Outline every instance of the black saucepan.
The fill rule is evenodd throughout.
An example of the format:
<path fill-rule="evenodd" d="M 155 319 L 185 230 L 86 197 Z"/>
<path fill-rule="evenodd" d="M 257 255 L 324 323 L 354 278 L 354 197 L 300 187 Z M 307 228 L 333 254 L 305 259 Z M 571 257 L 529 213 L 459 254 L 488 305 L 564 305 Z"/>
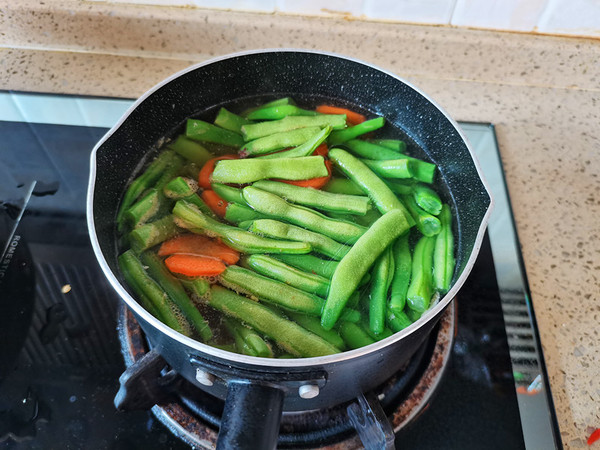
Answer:
<path fill-rule="evenodd" d="M 220 57 L 191 67 L 167 79 L 143 95 L 102 139 L 92 152 L 88 204 L 88 222 L 92 243 L 101 267 L 114 288 L 133 311 L 152 345 L 175 370 L 198 387 L 226 400 L 225 420 L 219 435 L 219 446 L 250 448 L 276 445 L 280 411 L 306 410 L 329 406 L 353 399 L 380 384 L 401 368 L 428 335 L 469 274 L 478 252 L 491 209 L 492 200 L 473 154 L 457 124 L 422 92 L 390 73 L 356 60 L 331 54 L 299 50 L 260 50 Z M 291 96 L 303 103 L 333 103 L 387 118 L 388 129 L 402 135 L 409 143 L 409 152 L 438 164 L 440 180 L 455 217 L 456 254 L 457 266 L 452 289 L 413 325 L 388 338 L 366 347 L 331 356 L 297 359 L 270 359 L 245 356 L 210 347 L 173 331 L 144 310 L 131 294 L 119 273 L 115 219 L 121 197 L 129 180 L 154 155 L 166 137 L 173 136 L 189 116 L 210 118 L 219 106 L 259 103 L 284 96 Z"/>

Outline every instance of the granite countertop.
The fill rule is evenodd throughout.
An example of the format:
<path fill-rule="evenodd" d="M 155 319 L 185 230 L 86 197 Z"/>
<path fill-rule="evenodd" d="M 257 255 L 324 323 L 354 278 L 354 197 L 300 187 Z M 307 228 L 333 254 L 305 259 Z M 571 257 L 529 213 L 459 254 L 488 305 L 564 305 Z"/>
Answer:
<path fill-rule="evenodd" d="M 308 48 L 335 52 L 361 59 L 400 75 L 430 95 L 457 120 L 493 122 L 496 130 L 550 379 L 562 438 L 566 448 L 582 448 L 592 429 L 600 426 L 600 91 L 600 44 L 598 40 L 362 21 L 346 17 L 322 18 L 102 3 L 68 0 L 24 1 L 0 0 L 0 89 L 135 98 L 171 73 L 211 57 L 245 49 L 283 47 Z"/>

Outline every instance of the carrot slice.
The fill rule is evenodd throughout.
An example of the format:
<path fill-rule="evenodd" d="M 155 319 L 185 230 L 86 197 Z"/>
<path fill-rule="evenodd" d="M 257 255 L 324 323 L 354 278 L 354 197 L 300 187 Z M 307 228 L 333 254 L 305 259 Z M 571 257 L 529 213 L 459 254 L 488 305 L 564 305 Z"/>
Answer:
<path fill-rule="evenodd" d="M 347 120 L 350 124 L 355 125 L 366 121 L 366 117 L 361 114 L 348 109 L 347 108 L 337 107 L 330 105 L 321 105 L 316 108 L 317 112 L 324 114 L 345 114 Z"/>
<path fill-rule="evenodd" d="M 229 247 L 222 242 L 215 240 L 203 235 L 195 234 L 183 234 L 165 241 L 158 250 L 158 256 L 166 256 L 179 253 L 184 254 L 200 255 L 218 258 L 222 260 L 229 265 L 237 263 L 240 257 L 239 252 Z"/>
<path fill-rule="evenodd" d="M 328 148 L 326 144 L 324 143 L 322 143 L 315 149 L 312 155 L 319 155 L 325 157 L 327 157 L 328 153 Z"/>
<path fill-rule="evenodd" d="M 184 254 L 174 254 L 165 259 L 165 266 L 173 273 L 194 277 L 201 276 L 215 276 L 221 274 L 226 268 L 225 264 L 220 259 L 208 256 Z"/>
<path fill-rule="evenodd" d="M 229 154 L 209 159 L 202 167 L 199 173 L 198 180 L 199 186 L 206 189 L 211 189 L 210 176 L 211 176 L 217 161 L 227 159 L 238 159 L 238 154 Z"/>
<path fill-rule="evenodd" d="M 222 199 L 215 191 L 208 189 L 201 192 L 201 197 L 209 208 L 217 215 L 224 218 L 228 204 L 224 199 Z"/>
<path fill-rule="evenodd" d="M 320 189 L 328 183 L 331 177 L 332 172 L 331 163 L 329 160 L 325 160 L 325 164 L 327 168 L 328 172 L 328 176 L 314 178 L 305 180 L 289 180 L 277 179 L 274 181 L 278 181 L 302 187 L 311 187 L 316 189 Z"/>

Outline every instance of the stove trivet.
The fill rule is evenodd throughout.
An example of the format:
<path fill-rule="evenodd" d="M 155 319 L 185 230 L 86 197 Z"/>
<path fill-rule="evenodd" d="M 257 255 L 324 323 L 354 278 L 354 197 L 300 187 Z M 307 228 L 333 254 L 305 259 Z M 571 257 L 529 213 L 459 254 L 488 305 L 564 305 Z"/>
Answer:
<path fill-rule="evenodd" d="M 122 395 L 125 402 L 130 402 L 131 397 L 136 398 L 135 405 L 122 404 L 120 409 L 150 408 L 157 419 L 173 432 L 176 436 L 195 448 L 215 449 L 223 405 L 223 401 L 203 391 L 165 367 L 166 363 L 150 353 L 144 334 L 133 313 L 122 303 L 119 312 L 119 332 L 124 359 L 128 368 L 147 355 L 146 371 L 149 379 L 162 369 L 164 384 L 159 392 L 144 380 L 145 374 L 135 373 L 131 375 L 138 379 L 131 385 L 140 390 L 132 395 L 125 395 L 120 391 L 115 401 Z M 378 399 L 394 431 L 398 431 L 424 411 L 442 376 L 449 358 L 455 333 L 455 319 L 456 307 L 454 301 L 446 310 L 430 337 L 415 354 L 403 369 L 367 396 Z M 319 448 L 323 450 L 344 450 L 364 448 L 348 417 L 347 409 L 352 401 L 320 410 L 293 412 L 284 412 L 281 422 L 278 448 Z"/>

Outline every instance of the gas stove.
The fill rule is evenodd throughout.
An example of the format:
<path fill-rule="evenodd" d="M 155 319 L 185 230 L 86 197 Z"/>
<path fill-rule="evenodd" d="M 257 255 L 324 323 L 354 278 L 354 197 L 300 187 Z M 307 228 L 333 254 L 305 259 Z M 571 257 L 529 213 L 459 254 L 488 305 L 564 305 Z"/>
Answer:
<path fill-rule="evenodd" d="M 154 449 L 213 448 L 223 406 L 173 374 L 168 396 L 144 399 L 141 410 L 117 411 L 114 401 L 122 372 L 150 352 L 140 328 L 103 276 L 94 256 L 87 233 L 85 206 L 90 150 L 131 104 L 132 100 L 0 92 L 0 171 L 3 181 L 0 192 L 0 343 L 0 448 L 21 449 L 85 448 L 90 449 Z M 478 157 L 496 202 L 482 250 L 470 277 L 432 335 L 404 369 L 370 395 L 377 398 L 389 420 L 389 435 L 398 448 L 484 448 L 539 449 L 562 448 L 533 310 L 493 127 L 490 123 L 460 123 Z M 350 403 L 324 411 L 313 411 L 283 415 L 279 445 L 283 448 L 361 448 L 354 429 Z"/>

